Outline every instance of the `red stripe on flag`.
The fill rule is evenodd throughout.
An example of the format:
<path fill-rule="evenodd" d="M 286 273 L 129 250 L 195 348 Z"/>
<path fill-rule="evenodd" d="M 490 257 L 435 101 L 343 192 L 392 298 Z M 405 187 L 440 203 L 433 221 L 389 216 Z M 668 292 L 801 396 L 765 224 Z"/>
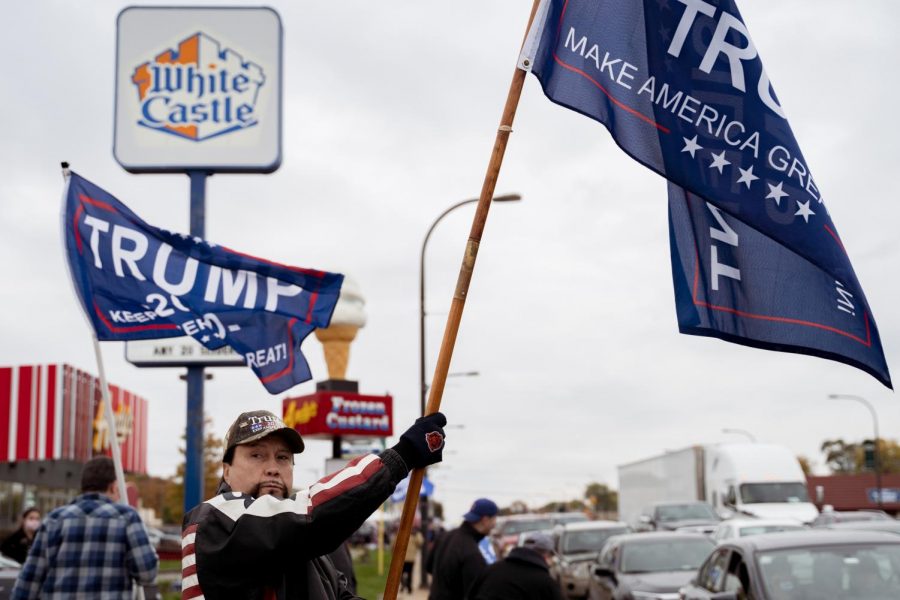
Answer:
<path fill-rule="evenodd" d="M 292 326 L 298 320 L 295 318 L 291 318 L 287 326 L 289 340 L 288 344 L 289 354 L 289 363 L 287 367 L 281 371 L 261 379 L 261 383 L 266 383 L 288 374 L 292 371 L 294 359 L 294 354 L 292 330 Z"/>
<path fill-rule="evenodd" d="M 105 317 L 99 307 L 95 303 L 94 307 L 97 315 L 108 329 L 114 333 L 126 333 L 150 330 L 171 330 L 178 329 L 178 326 L 174 324 L 156 324 L 136 326 L 126 327 L 117 327 L 111 324 Z"/>
<path fill-rule="evenodd" d="M 4 462 L 9 461 L 9 455 L 8 451 L 9 441 L 9 423 L 11 415 L 11 405 L 12 399 L 11 394 L 11 390 L 13 375 L 13 368 L 2 368 L 0 371 L 0 461 Z"/>
<path fill-rule="evenodd" d="M 81 237 L 80 232 L 78 226 L 78 220 L 80 216 L 83 211 L 83 205 L 78 205 L 73 218 L 73 229 L 76 241 L 77 250 L 79 254 L 83 254 Z"/>

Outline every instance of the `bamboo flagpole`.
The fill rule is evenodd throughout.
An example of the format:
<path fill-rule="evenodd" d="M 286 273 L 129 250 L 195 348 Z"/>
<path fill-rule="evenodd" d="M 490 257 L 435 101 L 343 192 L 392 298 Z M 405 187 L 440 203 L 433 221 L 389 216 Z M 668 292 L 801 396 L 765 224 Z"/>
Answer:
<path fill-rule="evenodd" d="M 451 359 L 477 255 L 500 170 L 527 72 L 517 66 L 513 75 L 474 217 L 459 273 L 436 365 L 425 412 L 431 414 L 439 410 Z M 385 587 L 384 600 L 396 600 L 404 561 L 424 476 L 424 469 L 414 469 L 411 474 Z M 527 37 L 541 0 L 534 0 L 526 29 Z"/>

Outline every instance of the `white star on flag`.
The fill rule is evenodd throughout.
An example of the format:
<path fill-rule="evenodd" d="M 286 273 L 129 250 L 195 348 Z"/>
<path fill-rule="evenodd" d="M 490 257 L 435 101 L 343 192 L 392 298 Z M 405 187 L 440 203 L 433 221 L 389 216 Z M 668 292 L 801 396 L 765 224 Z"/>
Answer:
<path fill-rule="evenodd" d="M 205 343 L 208 343 L 210 339 L 210 337 L 209 335 L 205 335 L 201 337 L 201 341 Z"/>
<path fill-rule="evenodd" d="M 203 242 L 203 239 L 197 236 L 195 236 L 192 238 L 194 242 L 198 244 Z"/>
<path fill-rule="evenodd" d="M 684 138 L 685 145 L 681 152 L 689 152 L 692 158 L 695 158 L 695 151 L 704 148 L 697 143 L 697 134 L 692 139 Z"/>
<path fill-rule="evenodd" d="M 752 181 L 760 179 L 753 174 L 753 168 L 752 164 L 747 170 L 738 167 L 741 174 L 740 178 L 737 181 L 738 184 L 742 183 L 746 184 L 747 188 L 749 189 Z"/>
<path fill-rule="evenodd" d="M 724 156 L 724 149 L 720 154 L 710 153 L 713 157 L 713 161 L 710 165 L 710 168 L 717 168 L 719 173 L 723 173 L 723 167 L 731 164 L 730 161 L 727 161 Z"/>
<path fill-rule="evenodd" d="M 795 216 L 802 216 L 807 224 L 809 221 L 809 216 L 816 214 L 809 208 L 810 202 L 809 201 L 805 202 L 797 202 L 799 208 L 795 214 Z"/>
<path fill-rule="evenodd" d="M 789 195 L 782 190 L 783 182 L 779 182 L 777 186 L 773 186 L 773 185 L 767 182 L 769 189 L 769 194 L 764 198 L 769 199 L 775 199 L 776 204 L 780 206 L 780 199 Z"/>

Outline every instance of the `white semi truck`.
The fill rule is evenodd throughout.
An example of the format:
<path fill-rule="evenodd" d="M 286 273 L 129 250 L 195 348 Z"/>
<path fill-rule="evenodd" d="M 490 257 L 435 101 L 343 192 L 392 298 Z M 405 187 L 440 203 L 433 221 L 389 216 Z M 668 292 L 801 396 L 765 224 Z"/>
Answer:
<path fill-rule="evenodd" d="M 724 443 L 720 444 L 694 446 L 624 465 L 618 466 L 619 488 L 619 519 L 632 525 L 640 524 L 640 517 L 653 505 L 660 502 L 707 501 L 723 516 L 734 514 L 764 518 L 789 518 L 807 524 L 817 516 L 819 510 L 809 501 L 805 476 L 796 457 L 785 447 L 775 444 L 753 443 Z"/>

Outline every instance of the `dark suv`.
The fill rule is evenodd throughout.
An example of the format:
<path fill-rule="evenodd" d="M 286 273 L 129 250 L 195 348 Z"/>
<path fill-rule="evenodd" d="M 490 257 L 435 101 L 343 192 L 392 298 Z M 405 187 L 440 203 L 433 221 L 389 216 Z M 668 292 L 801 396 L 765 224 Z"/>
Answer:
<path fill-rule="evenodd" d="M 654 504 L 643 511 L 637 529 L 641 531 L 690 531 L 709 534 L 714 531 L 721 519 L 709 503 L 697 501 L 691 502 L 667 502 Z"/>

